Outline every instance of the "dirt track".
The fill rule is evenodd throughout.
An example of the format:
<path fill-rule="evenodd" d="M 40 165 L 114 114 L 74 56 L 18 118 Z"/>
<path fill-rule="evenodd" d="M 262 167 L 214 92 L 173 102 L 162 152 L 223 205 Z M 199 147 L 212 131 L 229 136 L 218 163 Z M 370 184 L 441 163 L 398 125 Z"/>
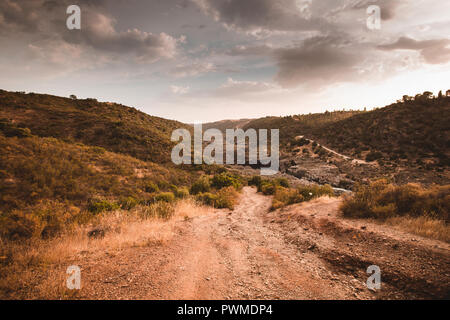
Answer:
<path fill-rule="evenodd" d="M 132 247 L 121 250 L 119 254 L 87 257 L 82 263 L 83 287 L 79 298 L 88 299 L 326 299 L 429 298 L 450 298 L 449 246 L 442 242 L 427 240 L 390 230 L 385 230 L 380 226 L 354 221 L 344 221 L 336 216 L 339 199 L 321 199 L 287 208 L 283 211 L 269 212 L 270 198 L 257 194 L 254 189 L 244 188 L 240 203 L 233 212 L 223 211 L 177 223 L 174 237 L 166 243 L 157 243 L 144 247 Z M 371 264 L 379 265 L 382 273 L 382 288 L 377 292 L 369 291 L 365 285 L 367 278 L 366 269 Z"/>

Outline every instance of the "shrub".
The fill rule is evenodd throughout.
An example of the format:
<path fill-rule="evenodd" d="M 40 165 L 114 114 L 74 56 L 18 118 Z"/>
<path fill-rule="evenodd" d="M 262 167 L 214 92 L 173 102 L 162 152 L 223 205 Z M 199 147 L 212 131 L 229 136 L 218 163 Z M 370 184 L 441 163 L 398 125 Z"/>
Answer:
<path fill-rule="evenodd" d="M 217 193 L 218 199 L 217 197 L 216 206 L 218 208 L 227 208 L 231 210 L 235 208 L 234 207 L 238 194 L 235 188 L 230 186 L 222 189 Z"/>
<path fill-rule="evenodd" d="M 216 208 L 227 208 L 232 210 L 236 201 L 238 194 L 235 188 L 231 186 L 219 190 L 217 194 L 209 193 L 211 192 L 201 193 L 197 195 L 196 199 L 206 205 L 212 206 Z"/>
<path fill-rule="evenodd" d="M 265 195 L 273 195 L 275 192 L 277 186 L 282 186 L 280 187 L 288 188 L 289 187 L 289 183 L 287 179 L 285 178 L 275 178 L 277 179 L 269 180 L 261 180 L 261 182 L 257 185 L 258 189 L 258 192 L 262 192 Z"/>
<path fill-rule="evenodd" d="M 159 202 L 153 203 L 145 207 L 142 207 L 142 210 L 139 210 L 140 215 L 142 219 L 158 218 L 163 219 L 168 219 L 174 215 L 175 209 L 173 205 L 173 204 L 166 202 L 161 201 Z"/>
<path fill-rule="evenodd" d="M 88 207 L 88 211 L 94 214 L 98 214 L 102 212 L 109 211 L 111 211 L 119 209 L 119 205 L 115 203 L 107 201 L 108 200 L 103 200 L 99 201 L 91 201 Z"/>
<path fill-rule="evenodd" d="M 361 218 L 373 218 L 383 220 L 391 217 L 400 216 L 418 217 L 425 216 L 445 221 L 447 224 L 449 220 L 450 204 L 450 186 L 434 186 L 426 189 L 417 184 L 394 185 L 383 179 L 372 182 L 368 185 L 357 185 L 353 195 L 346 197 L 340 208 L 340 212 L 346 217 Z"/>
<path fill-rule="evenodd" d="M 168 203 L 171 203 L 175 201 L 175 196 L 173 192 L 164 192 L 155 196 L 155 201 L 160 201 Z"/>
<path fill-rule="evenodd" d="M 304 186 L 297 188 L 299 194 L 303 197 L 304 201 L 309 201 L 315 198 L 321 197 L 323 196 L 327 196 L 331 197 L 334 196 L 334 191 L 332 187 L 327 184 L 322 186 L 318 185 Z"/>
<path fill-rule="evenodd" d="M 158 185 L 152 182 L 149 182 L 145 187 L 145 191 L 149 193 L 154 193 L 159 192 L 159 188 Z"/>
<path fill-rule="evenodd" d="M 92 151 L 97 154 L 105 154 L 106 152 L 106 150 L 104 148 L 96 146 L 94 146 L 93 148 L 92 146 Z"/>
<path fill-rule="evenodd" d="M 275 193 L 276 189 L 276 185 L 268 181 L 263 181 L 260 186 L 260 191 L 265 195 L 272 195 Z"/>
<path fill-rule="evenodd" d="M 241 189 L 242 188 L 242 184 L 237 176 L 235 176 L 229 173 L 223 173 L 216 175 L 212 178 L 211 185 L 211 186 L 217 189 L 221 189 L 227 187 L 232 186 L 237 190 Z"/>
<path fill-rule="evenodd" d="M 175 197 L 178 198 L 182 198 L 180 199 L 187 198 L 189 195 L 189 189 L 186 187 L 179 187 L 181 188 L 176 188 L 176 190 L 174 190 Z"/>
<path fill-rule="evenodd" d="M 196 199 L 202 203 L 209 206 L 215 206 L 218 198 L 218 196 L 214 194 L 209 192 L 204 192 L 206 193 L 201 193 L 197 195 Z"/>
<path fill-rule="evenodd" d="M 124 198 L 119 201 L 118 204 L 122 210 L 130 210 L 137 206 L 139 203 L 140 202 L 136 199 L 132 197 L 126 197 L 128 198 Z"/>
<path fill-rule="evenodd" d="M 201 193 L 209 192 L 211 187 L 209 179 L 207 176 L 202 176 L 195 182 L 192 185 L 190 189 L 190 193 L 194 195 Z"/>
<path fill-rule="evenodd" d="M 334 196 L 334 192 L 331 186 L 327 185 L 322 186 L 316 185 L 311 186 L 305 186 L 299 187 L 295 189 L 291 188 L 287 188 L 280 186 L 276 186 L 275 189 L 274 196 L 271 209 L 273 210 L 278 209 L 285 206 L 293 204 L 311 200 L 323 196 Z"/>
<path fill-rule="evenodd" d="M 289 183 L 287 179 L 285 178 L 276 178 L 273 183 L 276 185 L 281 186 L 287 188 L 289 188 Z"/>
<path fill-rule="evenodd" d="M 261 176 L 253 176 L 253 177 L 249 179 L 248 184 L 250 186 L 254 186 L 259 187 L 261 185 L 262 181 L 262 180 Z"/>
<path fill-rule="evenodd" d="M 25 214 L 19 211 L 14 211 L 8 214 L 0 214 L 0 235 L 4 238 L 12 240 L 24 239 L 28 239 L 32 237 L 35 232 L 38 225 L 38 220 L 34 217 L 30 215 Z"/>
<path fill-rule="evenodd" d="M 20 128 L 16 126 L 16 125 L 9 122 L 9 120 L 5 119 L 0 119 L 0 132 L 4 132 L 2 133 L 7 137 L 20 137 L 18 138 L 32 137 L 31 132 L 29 128 Z"/>

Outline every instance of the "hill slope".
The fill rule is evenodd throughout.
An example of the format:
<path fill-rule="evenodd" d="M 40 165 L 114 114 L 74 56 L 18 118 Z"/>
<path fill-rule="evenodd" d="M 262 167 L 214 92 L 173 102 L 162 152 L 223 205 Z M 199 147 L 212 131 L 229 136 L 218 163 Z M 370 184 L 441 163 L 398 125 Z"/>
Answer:
<path fill-rule="evenodd" d="M 0 118 L 6 119 L 18 127 L 29 128 L 32 134 L 41 137 L 53 137 L 69 142 L 80 142 L 87 145 L 99 146 L 113 152 L 127 154 L 142 160 L 163 163 L 170 161 L 170 151 L 173 145 L 170 139 L 172 131 L 178 128 L 189 128 L 182 123 L 151 116 L 132 108 L 112 103 L 101 103 L 94 99 L 79 100 L 41 94 L 10 92 L 0 90 Z"/>
<path fill-rule="evenodd" d="M 418 96 L 382 108 L 367 112 L 359 111 L 337 111 L 318 114 L 298 115 L 283 117 L 268 117 L 252 120 L 244 124 L 243 129 L 280 129 L 280 141 L 282 148 L 288 148 L 296 145 L 295 138 L 299 136 L 305 136 L 339 152 L 347 156 L 364 159 L 368 156 L 369 161 L 378 160 L 391 161 L 410 166 L 422 166 L 432 168 L 443 168 L 449 166 L 450 134 L 450 97 L 433 97 L 425 95 L 416 95 Z M 227 122 L 228 128 L 236 128 L 232 122 Z M 213 123 L 206 126 L 211 127 Z"/>
<path fill-rule="evenodd" d="M 438 166 L 445 167 L 449 165 L 450 129 L 450 97 L 430 98 L 419 96 L 415 99 L 396 103 L 386 107 L 361 114 L 355 115 L 347 119 L 315 128 L 311 133 L 312 137 L 317 139 L 328 146 L 346 154 L 358 157 L 364 156 L 364 151 L 372 153 L 372 159 L 382 159 L 395 161 L 401 159 L 409 165 L 427 163 L 431 166 Z"/>

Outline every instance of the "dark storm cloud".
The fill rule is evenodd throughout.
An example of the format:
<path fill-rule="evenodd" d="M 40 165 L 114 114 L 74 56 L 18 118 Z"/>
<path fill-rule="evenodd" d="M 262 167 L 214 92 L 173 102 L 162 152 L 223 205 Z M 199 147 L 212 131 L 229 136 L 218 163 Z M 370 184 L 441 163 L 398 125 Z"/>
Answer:
<path fill-rule="evenodd" d="M 450 40 L 448 39 L 425 40 L 421 41 L 406 37 L 401 37 L 395 42 L 390 44 L 377 46 L 380 50 L 411 50 L 418 51 L 427 63 L 432 64 L 441 64 L 450 61 Z"/>

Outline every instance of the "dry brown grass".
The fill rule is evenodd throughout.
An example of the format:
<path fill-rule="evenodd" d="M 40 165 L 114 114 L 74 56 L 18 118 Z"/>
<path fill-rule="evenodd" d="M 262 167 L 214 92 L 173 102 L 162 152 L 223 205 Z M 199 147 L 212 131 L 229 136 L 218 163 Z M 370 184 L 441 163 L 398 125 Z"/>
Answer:
<path fill-rule="evenodd" d="M 148 217 L 147 207 L 137 207 L 129 211 L 120 210 L 102 215 L 91 225 L 74 227 L 70 232 L 49 240 L 34 238 L 25 242 L 15 242 L 0 240 L 0 299 L 30 299 L 34 298 L 49 299 L 61 298 L 66 299 L 76 297 L 77 292 L 66 289 L 64 284 L 67 277 L 65 268 L 70 265 L 72 261 L 86 254 L 100 254 L 107 252 L 113 253 L 127 247 L 147 246 L 156 243 L 163 243 L 171 240 L 174 234 L 175 226 L 179 221 L 191 219 L 195 217 L 214 213 L 214 208 L 199 205 L 194 199 L 188 198 L 177 202 L 172 215 L 168 218 Z M 95 228 L 106 230 L 104 237 L 100 238 L 89 238 L 87 232 Z"/>
<path fill-rule="evenodd" d="M 386 223 L 395 227 L 402 230 L 421 236 L 433 239 L 444 241 L 450 243 L 450 226 L 443 221 L 423 216 L 421 217 L 395 217 L 387 219 Z"/>
<path fill-rule="evenodd" d="M 357 186 L 352 196 L 345 197 L 340 207 L 340 212 L 344 217 L 353 218 L 367 218 L 392 225 L 405 231 L 429 238 L 450 242 L 449 208 L 450 192 L 450 186 L 431 186 L 427 188 L 417 184 L 395 185 L 390 183 L 386 180 L 382 179 L 371 183 L 368 185 L 361 185 Z"/>

